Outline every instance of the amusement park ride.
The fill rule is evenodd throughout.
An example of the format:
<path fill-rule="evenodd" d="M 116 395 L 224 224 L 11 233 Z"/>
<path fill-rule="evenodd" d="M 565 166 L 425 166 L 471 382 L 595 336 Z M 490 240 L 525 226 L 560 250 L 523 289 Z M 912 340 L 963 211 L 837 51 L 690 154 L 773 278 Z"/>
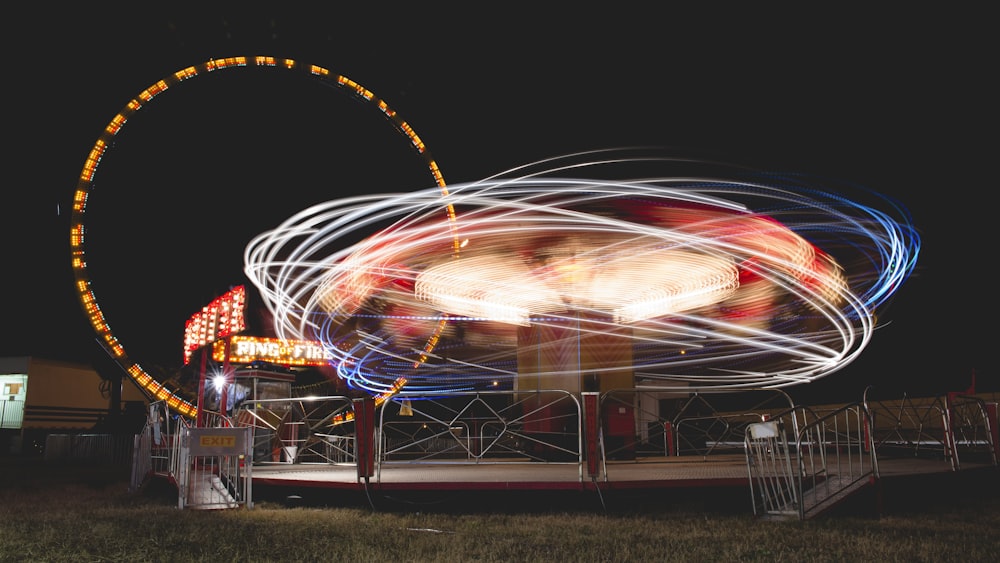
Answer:
<path fill-rule="evenodd" d="M 494 468 L 494 478 L 466 483 L 497 483 L 497 464 L 533 462 L 530 484 L 548 480 L 540 467 L 569 465 L 571 486 L 598 491 L 614 486 L 607 462 L 736 447 L 738 482 L 782 474 L 747 461 L 762 442 L 797 457 L 809 440 L 843 438 L 846 450 L 871 451 L 871 419 L 865 403 L 821 414 L 790 403 L 781 389 L 831 375 L 858 357 L 871 339 L 878 312 L 913 270 L 920 240 L 901 207 L 872 193 L 863 194 L 891 211 L 858 202 L 799 177 L 779 177 L 723 164 L 672 157 L 647 149 L 603 151 L 560 157 L 475 182 L 449 185 L 414 128 L 367 88 L 320 66 L 262 56 L 214 59 L 173 73 L 139 93 L 104 129 L 86 161 L 75 193 L 70 237 L 77 292 L 86 315 L 111 357 L 165 410 L 154 417 L 158 423 L 176 416 L 191 434 L 182 468 L 173 470 L 187 503 L 194 506 L 191 463 L 212 469 L 212 478 L 267 472 L 260 464 L 322 466 L 332 472 L 350 464 L 349 486 L 388 485 L 384 473 L 393 462 L 457 461 Z M 252 240 L 244 251 L 244 270 L 274 321 L 271 336 L 245 336 L 246 291 L 242 285 L 213 301 L 187 323 L 184 360 L 199 366 L 197 400 L 168 388 L 131 359 L 105 319 L 90 282 L 85 252 L 87 199 L 100 162 L 131 115 L 165 91 L 197 77 L 247 68 L 285 72 L 324 82 L 379 111 L 425 163 L 435 186 L 413 192 L 357 196 L 314 205 Z M 261 369 L 261 362 L 286 367 L 316 366 L 347 394 L 321 397 L 297 394 L 293 372 Z M 737 415 L 692 411 L 711 394 L 765 394 L 777 401 Z M 803 476 L 791 471 L 779 489 L 797 493 L 791 503 L 804 516 Z M 208 408 L 209 358 L 223 367 L 214 410 Z M 988 415 L 974 415 L 973 427 L 993 434 L 986 440 L 994 465 L 996 436 Z M 825 426 L 839 417 L 855 418 L 845 426 L 862 434 L 841 437 Z M 848 484 L 867 481 L 878 472 L 867 461 Z M 222 504 L 252 504 L 246 485 Z M 768 496 L 767 509 L 789 510 Z M 726 431 L 706 438 L 721 421 Z M 154 438 L 148 448 L 167 447 Z"/>

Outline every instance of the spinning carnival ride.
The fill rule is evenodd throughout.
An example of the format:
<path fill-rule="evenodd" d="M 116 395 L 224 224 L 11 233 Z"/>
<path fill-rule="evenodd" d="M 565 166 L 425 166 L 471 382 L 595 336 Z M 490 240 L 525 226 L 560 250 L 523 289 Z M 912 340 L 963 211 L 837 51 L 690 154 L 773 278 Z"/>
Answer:
<path fill-rule="evenodd" d="M 245 253 L 246 271 L 273 313 L 280 337 L 319 340 L 333 353 L 340 376 L 375 395 L 443 393 L 491 388 L 580 391 L 651 385 L 668 390 L 775 388 L 808 382 L 832 373 L 858 357 L 871 338 L 877 310 L 912 271 L 918 249 L 913 229 L 878 210 L 788 178 L 765 178 L 751 170 L 666 158 L 637 149 L 570 155 L 477 182 L 450 186 L 447 195 L 434 190 L 346 198 L 313 206 L 252 241 Z M 701 169 L 713 175 L 649 175 L 639 179 L 616 177 L 616 171 Z M 355 244 L 343 244 L 374 224 L 387 224 Z"/>

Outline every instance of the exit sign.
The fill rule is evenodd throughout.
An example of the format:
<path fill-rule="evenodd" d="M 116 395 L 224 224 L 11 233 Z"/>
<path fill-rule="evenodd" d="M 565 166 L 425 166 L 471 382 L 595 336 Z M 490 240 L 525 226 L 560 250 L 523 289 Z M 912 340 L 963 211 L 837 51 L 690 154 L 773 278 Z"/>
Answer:
<path fill-rule="evenodd" d="M 246 444 L 250 441 L 246 438 L 251 428 L 190 428 L 190 456 L 214 456 L 237 455 L 246 455 Z"/>

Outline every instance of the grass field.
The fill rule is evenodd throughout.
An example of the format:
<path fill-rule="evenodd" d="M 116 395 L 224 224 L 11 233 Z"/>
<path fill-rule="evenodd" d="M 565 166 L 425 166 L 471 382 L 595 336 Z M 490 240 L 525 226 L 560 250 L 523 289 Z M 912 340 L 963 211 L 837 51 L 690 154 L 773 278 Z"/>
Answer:
<path fill-rule="evenodd" d="M 1000 474 L 992 472 L 970 478 L 904 483 L 885 488 L 884 511 L 873 510 L 873 498 L 862 496 L 829 515 L 814 520 L 773 522 L 754 519 L 748 500 L 679 496 L 673 499 L 619 499 L 608 506 L 559 504 L 544 496 L 526 497 L 494 509 L 465 510 L 460 504 L 399 503 L 381 506 L 290 503 L 276 496 L 258 499 L 253 509 L 214 511 L 177 509 L 175 489 L 154 481 L 137 492 L 128 492 L 128 468 L 58 464 L 30 458 L 0 457 L 0 561 L 146 561 L 150 562 L 303 561 L 584 561 L 995 561 L 1000 547 Z"/>

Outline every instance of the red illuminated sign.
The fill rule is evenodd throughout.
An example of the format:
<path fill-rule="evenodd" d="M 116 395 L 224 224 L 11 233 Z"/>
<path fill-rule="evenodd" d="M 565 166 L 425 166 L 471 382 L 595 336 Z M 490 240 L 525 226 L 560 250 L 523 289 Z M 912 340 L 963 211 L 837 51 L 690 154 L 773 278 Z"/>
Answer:
<path fill-rule="evenodd" d="M 184 364 L 188 363 L 193 352 L 218 339 L 227 337 L 240 332 L 246 329 L 245 318 L 246 296 L 245 286 L 240 285 L 234 288 L 214 300 L 193 316 L 186 322 L 184 340 Z"/>

